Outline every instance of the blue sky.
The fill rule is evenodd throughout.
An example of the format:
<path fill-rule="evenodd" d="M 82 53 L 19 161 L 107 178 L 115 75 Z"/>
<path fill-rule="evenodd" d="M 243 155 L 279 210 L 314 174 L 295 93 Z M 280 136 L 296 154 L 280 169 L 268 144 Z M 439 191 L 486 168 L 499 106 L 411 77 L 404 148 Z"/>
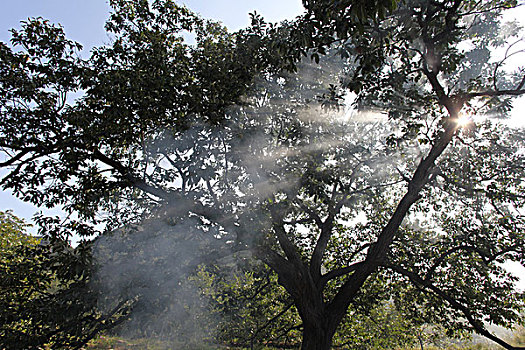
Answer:
<path fill-rule="evenodd" d="M 20 28 L 20 21 L 39 16 L 48 19 L 54 23 L 59 23 L 64 27 L 67 37 L 84 45 L 83 56 L 87 56 L 92 47 L 108 43 L 109 39 L 104 29 L 104 24 L 109 15 L 110 9 L 108 1 L 102 0 L 0 0 L 0 41 L 6 42 L 10 41 L 10 28 Z M 261 14 L 269 21 L 279 21 L 285 19 L 292 19 L 301 13 L 303 9 L 301 0 L 186 0 L 178 1 L 206 18 L 212 18 L 220 21 L 233 31 L 243 28 L 249 24 L 249 13 L 255 11 Z M 7 192 L 0 189 L 0 212 L 11 208 L 15 215 L 30 220 L 34 213 L 38 211 L 34 206 L 20 201 Z M 50 214 L 59 214 L 61 211 L 55 210 Z"/>
<path fill-rule="evenodd" d="M 0 0 L 0 41 L 8 41 L 10 37 L 9 28 L 19 28 L 20 21 L 32 17 L 41 16 L 55 23 L 59 23 L 64 27 L 68 37 L 81 43 L 89 50 L 93 46 L 109 42 L 104 30 L 104 24 L 109 14 L 110 8 L 107 0 Z M 300 14 L 303 8 L 301 0 L 185 0 L 177 2 L 186 4 L 189 8 L 207 18 L 213 18 L 222 22 L 233 31 L 249 25 L 249 13 L 255 10 L 270 21 L 279 21 L 285 19 L 291 19 Z"/>

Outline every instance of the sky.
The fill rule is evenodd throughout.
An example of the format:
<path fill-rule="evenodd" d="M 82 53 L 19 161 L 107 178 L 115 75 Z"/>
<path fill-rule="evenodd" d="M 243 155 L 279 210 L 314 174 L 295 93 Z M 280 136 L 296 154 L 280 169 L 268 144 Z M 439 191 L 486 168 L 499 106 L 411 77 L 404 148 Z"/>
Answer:
<path fill-rule="evenodd" d="M 40 16 L 63 26 L 68 38 L 83 44 L 84 48 L 82 55 L 87 58 L 92 47 L 101 45 L 109 42 L 109 38 L 104 29 L 104 24 L 110 13 L 110 8 L 108 2 L 104 0 L 0 0 L 0 41 L 6 42 L 10 41 L 10 28 L 20 28 L 20 22 L 28 18 Z M 220 21 L 232 31 L 245 27 L 250 24 L 249 13 L 256 11 L 268 21 L 274 22 L 286 19 L 292 19 L 302 13 L 303 9 L 301 0 L 180 0 L 188 7 L 205 18 L 212 18 Z M 30 222 L 33 215 L 40 210 L 17 199 L 8 192 L 0 190 L 0 211 L 11 209 L 14 214 L 25 219 Z M 525 99 L 522 98 L 513 111 L 511 120 L 514 125 L 525 125 L 525 117 L 521 114 L 525 108 Z M 525 5 L 515 11 L 513 16 L 525 24 Z M 516 265 L 510 268 L 519 275 L 525 274 L 525 269 Z M 60 215 L 60 210 L 46 210 L 45 214 Z M 520 289 L 525 289 L 525 278 L 520 283 Z M 0 171 L 0 177 L 4 174 Z"/>
<path fill-rule="evenodd" d="M 87 52 L 92 47 L 109 41 L 104 29 L 104 24 L 109 15 L 110 9 L 108 2 L 104 0 L 0 0 L 0 41 L 8 41 L 10 37 L 9 29 L 20 27 L 20 21 L 25 20 L 30 17 L 36 17 L 40 16 L 63 26 L 68 37 L 83 44 Z M 286 19 L 292 19 L 302 13 L 303 8 L 301 0 L 181 0 L 187 7 L 207 18 L 212 18 L 222 22 L 233 31 L 246 27 L 249 23 L 249 13 L 256 11 L 261 14 L 269 21 L 278 21 Z"/>

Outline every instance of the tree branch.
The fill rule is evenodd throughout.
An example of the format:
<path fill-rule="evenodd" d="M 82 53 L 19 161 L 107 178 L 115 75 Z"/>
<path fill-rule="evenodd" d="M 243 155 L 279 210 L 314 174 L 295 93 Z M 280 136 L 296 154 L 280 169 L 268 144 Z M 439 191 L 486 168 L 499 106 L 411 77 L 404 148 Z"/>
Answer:
<path fill-rule="evenodd" d="M 110 166 L 118 172 L 122 177 L 128 181 L 130 185 L 164 200 L 168 201 L 171 197 L 169 193 L 166 191 L 157 187 L 152 186 L 145 182 L 143 179 L 139 178 L 132 174 L 131 170 L 126 167 L 120 162 L 109 157 L 102 153 L 96 148 L 92 153 L 94 159 L 101 161 L 105 164 Z"/>
<path fill-rule="evenodd" d="M 418 275 L 399 266 L 385 265 L 384 266 L 404 276 L 408 277 L 411 282 L 422 291 L 431 292 L 448 302 L 451 307 L 459 311 L 461 311 L 467 320 L 477 333 L 484 336 L 500 345 L 506 349 L 511 350 L 524 350 L 525 347 L 514 347 L 498 337 L 488 332 L 481 321 L 476 320 L 471 311 L 465 306 L 428 281 L 423 279 Z"/>
<path fill-rule="evenodd" d="M 525 83 L 525 75 L 519 84 L 519 88 L 515 89 L 499 90 L 490 90 L 477 92 L 467 93 L 459 95 L 463 100 L 467 101 L 473 98 L 480 97 L 487 97 L 510 96 L 520 96 L 525 94 L 525 89 L 521 89 Z"/>
<path fill-rule="evenodd" d="M 285 308 L 278 313 L 273 317 L 267 321 L 260 327 L 257 328 L 250 339 L 250 344 L 254 344 L 253 343 L 258 334 L 287 312 L 294 304 L 293 302 L 289 302 L 285 307 Z"/>
<path fill-rule="evenodd" d="M 474 252 L 478 253 L 482 259 L 485 264 L 489 263 L 488 255 L 479 249 L 475 247 L 463 245 L 464 246 L 458 246 L 451 248 L 439 256 L 429 270 L 426 275 L 424 279 L 426 281 L 430 281 L 434 275 L 435 271 L 444 261 L 447 257 L 454 253 L 462 250 Z"/>
<path fill-rule="evenodd" d="M 303 264 L 299 253 L 295 245 L 291 241 L 288 237 L 284 228 L 282 222 L 281 223 L 274 221 L 273 225 L 273 229 L 277 237 L 278 241 L 286 256 L 291 262 Z"/>
<path fill-rule="evenodd" d="M 325 286 L 329 281 L 338 277 L 340 277 L 350 273 L 353 272 L 364 264 L 364 262 L 362 261 L 353 264 L 349 266 L 330 271 L 327 273 L 321 276 L 321 278 L 320 282 L 321 288 Z"/>
<path fill-rule="evenodd" d="M 20 152 L 14 156 L 10 157 L 10 158 L 3 162 L 0 162 L 0 167 L 3 167 L 12 165 L 17 161 L 23 158 L 26 154 L 30 153 L 30 151 L 26 150 Z"/>
<path fill-rule="evenodd" d="M 422 159 L 408 185 L 408 189 L 406 193 L 399 203 L 386 226 L 382 230 L 376 242 L 370 247 L 365 261 L 360 265 L 356 269 L 350 278 L 345 282 L 329 305 L 329 309 L 335 313 L 344 308 L 345 310 L 350 301 L 360 289 L 370 274 L 374 272 L 380 264 L 385 261 L 391 245 L 402 222 L 412 205 L 419 199 L 420 193 L 423 188 L 428 182 L 428 178 L 435 164 L 436 159 L 440 156 L 451 141 L 457 129 L 454 123 L 446 119 L 445 129 L 431 149 L 427 156 Z M 457 110 L 451 108 L 453 116 L 457 115 Z M 453 106 L 446 97 L 447 105 Z"/>

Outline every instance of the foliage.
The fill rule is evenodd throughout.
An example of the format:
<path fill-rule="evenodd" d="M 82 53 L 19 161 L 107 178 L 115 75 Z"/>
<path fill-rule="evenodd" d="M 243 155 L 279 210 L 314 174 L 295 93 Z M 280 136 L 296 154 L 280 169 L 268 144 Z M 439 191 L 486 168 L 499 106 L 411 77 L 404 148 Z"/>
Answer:
<path fill-rule="evenodd" d="M 259 263 L 244 259 L 238 259 L 235 263 L 233 270 L 218 265 L 213 268 L 203 269 L 195 276 L 195 280 L 205 295 L 209 296 L 210 300 L 207 311 L 215 316 L 216 329 L 215 340 L 218 344 L 223 344 L 227 346 L 239 346 L 249 348 L 258 348 L 266 346 L 274 348 L 297 346 L 300 342 L 300 334 L 297 327 L 300 321 L 291 301 L 283 289 L 274 289 L 277 276 Z"/>
<path fill-rule="evenodd" d="M 252 26 L 234 35 L 216 23 L 204 20 L 171 1 L 113 1 L 114 11 L 106 27 L 114 38 L 112 45 L 95 49 L 85 61 L 74 54 L 79 45 L 66 39 L 61 28 L 40 19 L 30 20 L 12 34 L 16 49 L 0 44 L 0 143 L 6 159 L 0 164 L 10 170 L 0 183 L 25 200 L 44 206 L 61 205 L 73 218 L 63 225 L 55 219 L 41 218 L 43 236 L 61 242 L 73 233 L 86 237 L 96 233 L 97 224 L 106 226 L 96 245 L 101 249 L 115 239 L 117 255 L 106 254 L 97 276 L 116 276 L 111 271 L 127 271 L 123 280 L 109 282 L 111 294 L 103 304 L 108 311 L 133 302 L 136 310 L 162 312 L 166 289 L 180 282 L 178 270 L 191 270 L 203 262 L 209 267 L 229 255 L 247 251 L 277 274 L 268 280 L 284 288 L 270 295 L 290 298 L 301 321 L 302 349 L 324 349 L 345 340 L 346 332 L 361 336 L 371 318 L 401 317 L 401 329 L 426 323 L 443 325 L 450 333 L 473 330 L 507 348 L 514 348 L 487 330 L 485 322 L 506 326 L 523 321 L 524 296 L 514 290 L 515 279 L 500 266 L 509 259 L 524 264 L 523 179 L 524 159 L 522 131 L 479 120 L 488 115 L 506 116 L 512 97 L 525 94 L 523 72 L 507 73 L 501 69 L 509 55 L 494 63 L 489 52 L 508 43 L 519 33 L 517 28 L 500 31 L 501 12 L 516 5 L 515 1 L 461 1 L 349 2 L 305 1 L 308 12 L 297 21 L 272 26 L 254 14 Z M 249 309 L 224 297 L 223 315 L 253 331 L 260 319 L 281 309 L 263 299 L 254 310 L 239 281 L 222 282 L 207 276 L 224 293 L 238 296 Z M 352 92 L 356 115 L 345 114 L 341 106 Z M 295 316 L 286 313 L 290 337 L 296 339 Z M 464 128 L 460 122 L 461 113 L 472 113 L 476 121 Z M 182 36 L 188 31 L 196 35 L 195 45 L 186 44 Z M 298 61 L 301 56 L 310 54 L 316 65 Z M 67 277 L 87 282 L 88 272 Z M 251 319 L 240 319 L 229 313 L 235 309 Z M 83 254 L 78 255 L 82 270 L 89 267 Z M 273 337 L 279 325 L 263 330 Z M 248 281 L 260 282 L 259 276 L 247 274 Z M 66 259 L 59 266 L 76 266 Z M 396 312 L 384 314 L 386 304 Z M 394 335 L 399 329 L 381 329 Z M 238 339 L 256 340 L 237 333 Z"/>
<path fill-rule="evenodd" d="M 82 251 L 88 248 L 83 244 L 74 249 L 63 241 L 47 241 L 27 235 L 24 230 L 28 225 L 8 211 L 0 213 L 0 228 L 2 248 L 0 252 L 0 307 L 2 311 L 0 318 L 0 345 L 2 349 L 38 349 L 42 347 L 59 348 L 65 347 L 74 348 L 84 343 L 100 331 L 111 325 L 118 318 L 113 315 L 102 315 L 94 310 L 98 295 L 88 288 L 91 261 L 84 260 L 86 255 Z"/>
<path fill-rule="evenodd" d="M 11 211 L 4 212 L 0 212 L 0 233 L 1 237 L 0 244 L 0 251 L 3 258 L 8 255 L 19 246 L 30 246 L 38 244 L 40 241 L 35 237 L 23 233 L 30 225 L 23 220 L 13 215 Z"/>

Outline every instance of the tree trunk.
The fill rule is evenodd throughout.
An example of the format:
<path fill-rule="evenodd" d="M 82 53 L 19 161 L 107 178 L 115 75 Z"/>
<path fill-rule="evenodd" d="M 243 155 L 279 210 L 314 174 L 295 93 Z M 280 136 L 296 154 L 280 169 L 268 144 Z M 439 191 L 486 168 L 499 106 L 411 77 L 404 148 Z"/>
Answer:
<path fill-rule="evenodd" d="M 332 339 L 335 333 L 335 329 L 331 329 L 332 327 L 329 326 L 329 322 L 326 322 L 322 319 L 317 319 L 319 320 L 307 321 L 303 320 L 303 337 L 302 341 L 301 350 L 329 350 L 331 347 Z"/>

